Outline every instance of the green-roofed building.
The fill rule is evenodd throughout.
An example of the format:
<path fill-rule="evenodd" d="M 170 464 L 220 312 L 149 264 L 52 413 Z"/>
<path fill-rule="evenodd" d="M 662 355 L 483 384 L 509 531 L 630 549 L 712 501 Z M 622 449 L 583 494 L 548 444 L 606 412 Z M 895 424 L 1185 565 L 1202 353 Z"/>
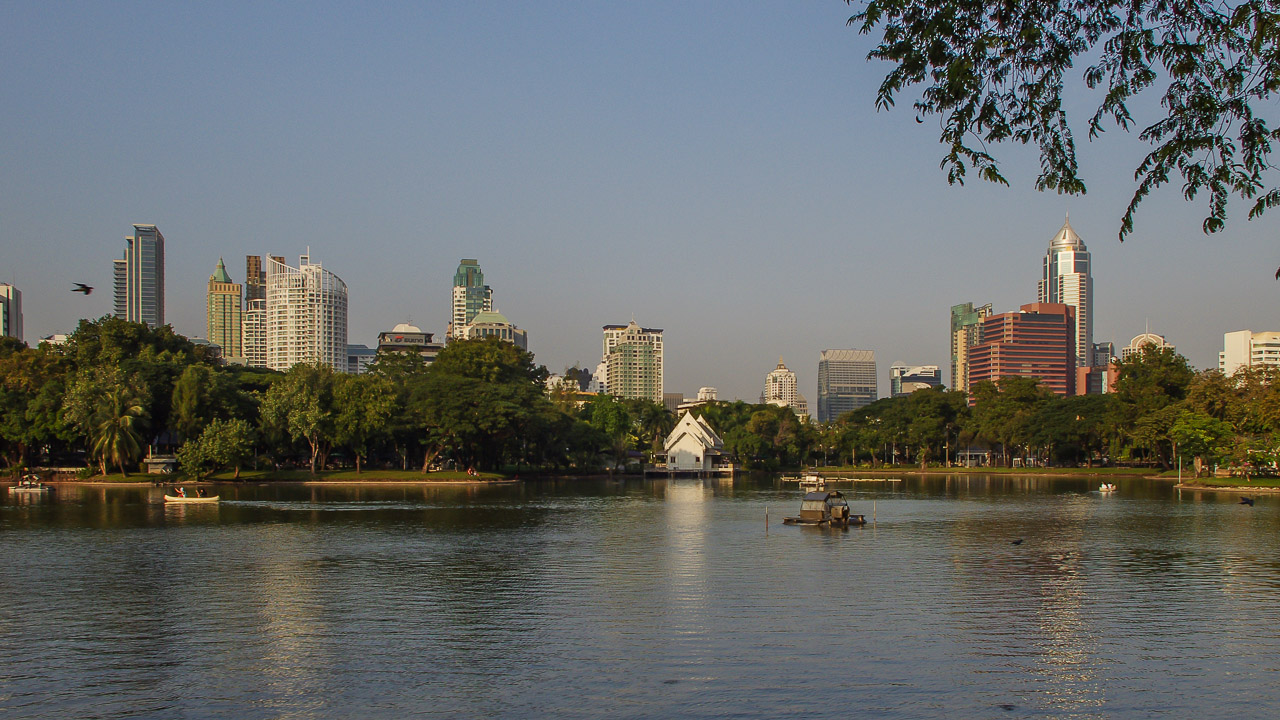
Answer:
<path fill-rule="evenodd" d="M 489 337 L 495 337 L 514 344 L 521 349 L 528 350 L 526 331 L 516 327 L 497 311 L 490 310 L 480 312 L 473 316 L 471 322 L 461 327 L 460 337 L 466 339 L 481 339 Z"/>
<path fill-rule="evenodd" d="M 242 361 L 244 354 L 242 339 L 242 284 L 232 282 L 221 257 L 214 272 L 209 279 L 207 299 L 207 336 L 209 341 L 221 347 L 223 357 L 229 361 Z"/>

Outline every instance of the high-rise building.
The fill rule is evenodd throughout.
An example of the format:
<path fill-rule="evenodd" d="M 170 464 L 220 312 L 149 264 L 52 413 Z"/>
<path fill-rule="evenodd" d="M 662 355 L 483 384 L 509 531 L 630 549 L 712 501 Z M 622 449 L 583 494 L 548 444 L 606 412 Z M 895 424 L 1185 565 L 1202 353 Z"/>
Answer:
<path fill-rule="evenodd" d="M 1076 325 L 1074 354 L 1077 366 L 1092 366 L 1093 289 L 1090 264 L 1090 255 L 1081 239 L 1071 227 L 1068 219 L 1052 239 L 1042 263 L 1042 274 L 1039 283 L 1039 303 L 1064 304 L 1073 307 Z"/>
<path fill-rule="evenodd" d="M 260 299 L 247 300 L 243 309 L 242 340 L 243 355 L 246 366 L 256 368 L 267 368 L 266 331 L 267 324 L 266 317 L 266 302 L 265 297 Z M 265 294 L 265 282 L 262 288 Z"/>
<path fill-rule="evenodd" d="M 460 338 L 464 336 L 464 327 L 471 323 L 475 316 L 480 313 L 493 311 L 492 289 L 484 283 L 484 277 L 476 259 L 462 259 L 455 273 L 452 294 L 451 316 L 448 334 L 449 338 Z"/>
<path fill-rule="evenodd" d="M 348 372 L 347 331 L 348 294 L 346 285 L 337 275 L 324 269 L 320 263 L 311 263 L 308 255 L 302 255 L 297 269 L 273 258 L 267 262 L 266 304 L 266 364 L 271 369 L 286 371 L 297 363 L 317 363 L 327 365 L 337 372 Z"/>
<path fill-rule="evenodd" d="M 626 325 L 607 325 L 603 327 L 603 391 L 611 395 L 626 399 L 639 398 L 663 403 L 663 329 L 642 328 L 634 320 Z"/>
<path fill-rule="evenodd" d="M 22 301 L 22 292 L 14 286 L 6 283 L 0 283 L 0 336 L 14 337 L 20 341 L 24 340 Z"/>
<path fill-rule="evenodd" d="M 895 362 L 890 368 L 890 381 L 891 397 L 900 397 L 908 395 L 918 390 L 941 385 L 940 367 L 931 365 L 923 366 L 909 366 L 903 363 Z"/>
<path fill-rule="evenodd" d="M 964 392 L 968 392 L 969 386 L 967 371 L 968 349 L 982 341 L 981 332 L 983 320 L 991 313 L 992 305 L 989 303 L 975 308 L 972 302 L 951 306 L 951 389 Z"/>
<path fill-rule="evenodd" d="M 1253 332 L 1248 329 L 1224 334 L 1224 349 L 1219 355 L 1219 370 L 1225 375 L 1229 376 L 1244 368 L 1271 367 L 1280 367 L 1280 332 Z"/>
<path fill-rule="evenodd" d="M 797 415 L 805 416 L 809 414 L 806 400 L 798 390 L 797 376 L 794 372 L 789 370 L 780 357 L 777 367 L 766 376 L 764 390 L 762 397 L 763 402 L 792 408 Z"/>
<path fill-rule="evenodd" d="M 126 247 L 124 259 L 114 261 L 113 269 L 115 313 L 117 317 L 133 322 L 142 322 L 153 328 L 159 328 L 165 324 L 165 247 L 164 237 L 154 225 L 134 224 L 134 236 L 126 238 Z"/>
<path fill-rule="evenodd" d="M 257 255 L 246 255 L 246 276 L 244 286 L 244 299 L 247 307 L 248 302 L 255 300 L 265 300 L 266 294 L 266 272 L 262 262 L 262 257 Z M 269 259 L 284 264 L 285 260 L 280 256 L 269 256 Z"/>
<path fill-rule="evenodd" d="M 1156 349 L 1162 349 L 1164 348 L 1175 349 L 1173 345 L 1169 344 L 1164 336 L 1147 332 L 1136 336 L 1132 339 L 1128 346 L 1121 349 L 1120 357 L 1122 361 L 1126 360 L 1135 355 L 1141 355 L 1146 347 L 1152 347 Z"/>
<path fill-rule="evenodd" d="M 831 422 L 848 412 L 870 404 L 878 398 L 878 384 L 874 351 L 851 349 L 828 349 L 821 352 L 818 370 L 817 418 L 819 422 Z"/>
<path fill-rule="evenodd" d="M 225 268 L 224 261 L 220 258 L 215 271 L 209 279 L 207 295 L 207 336 L 209 341 L 222 347 L 223 357 L 230 361 L 240 362 L 244 357 L 243 340 L 243 327 L 242 286 L 232 281 Z"/>
<path fill-rule="evenodd" d="M 983 342 L 970 348 L 968 376 L 971 385 L 985 380 L 994 381 L 1010 376 L 1033 378 L 1060 396 L 1074 396 L 1077 374 L 1074 307 L 1059 303 L 1033 303 L 1021 306 L 1020 311 L 991 315 L 983 323 Z"/>

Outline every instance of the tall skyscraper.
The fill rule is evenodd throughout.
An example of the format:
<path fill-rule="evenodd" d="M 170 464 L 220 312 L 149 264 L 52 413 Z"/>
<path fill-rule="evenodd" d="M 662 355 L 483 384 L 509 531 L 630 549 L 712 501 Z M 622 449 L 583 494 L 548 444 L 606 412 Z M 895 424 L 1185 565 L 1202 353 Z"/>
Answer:
<path fill-rule="evenodd" d="M 1059 396 L 1075 395 L 1077 374 L 1074 307 L 1063 304 L 1033 303 L 1021 306 L 1020 311 L 991 315 L 983 323 L 983 342 L 969 349 L 968 375 L 971 385 L 983 381 L 998 381 L 1001 377 L 1012 376 L 1034 378 Z"/>
<path fill-rule="evenodd" d="M 608 394 L 625 399 L 640 398 L 663 403 L 663 330 L 640 327 L 634 320 L 626 325 L 607 325 L 603 327 L 603 390 Z"/>
<path fill-rule="evenodd" d="M 792 408 L 799 415 L 808 416 L 807 401 L 798 390 L 797 375 L 788 368 L 780 357 L 777 367 L 766 376 L 764 390 L 762 397 L 763 402 Z"/>
<path fill-rule="evenodd" d="M 14 337 L 20 341 L 24 340 L 22 301 L 22 292 L 14 286 L 6 283 L 0 283 L 0 336 Z"/>
<path fill-rule="evenodd" d="M 242 285 L 233 282 L 225 269 L 224 261 L 220 258 L 215 271 L 209 279 L 207 295 L 207 337 L 209 341 L 220 346 L 223 358 L 229 361 L 240 361 L 244 358 L 243 339 Z"/>
<path fill-rule="evenodd" d="M 1070 226 L 1069 218 L 1051 241 L 1042 264 L 1042 274 L 1039 284 L 1039 303 L 1063 303 L 1073 307 L 1076 325 L 1074 354 L 1077 366 L 1092 366 L 1092 350 L 1093 290 L 1090 265 L 1090 255 L 1081 239 Z"/>
<path fill-rule="evenodd" d="M 126 251 L 123 259 L 114 261 L 113 269 L 115 313 L 117 317 L 133 322 L 142 322 L 153 328 L 159 328 L 165 324 L 165 258 L 164 237 L 154 225 L 134 224 L 134 236 L 126 238 Z"/>
<path fill-rule="evenodd" d="M 981 332 L 983 320 L 991 313 L 992 305 L 989 303 L 976 308 L 972 302 L 951 306 L 951 376 L 950 389 L 967 393 L 969 386 L 967 371 L 968 349 L 982 341 Z"/>
<path fill-rule="evenodd" d="M 845 413 L 870 404 L 878 398 L 878 389 L 875 356 L 873 351 L 852 349 L 829 349 L 821 351 L 818 371 L 817 418 L 819 422 L 832 422 Z"/>
<path fill-rule="evenodd" d="M 476 259 L 462 259 L 455 273 L 452 295 L 451 314 L 448 335 L 453 338 L 463 338 L 464 329 L 479 312 L 493 312 L 492 289 L 484 283 L 483 273 Z"/>
<path fill-rule="evenodd" d="M 308 255 L 302 255 L 297 269 L 272 257 L 266 265 L 266 362 L 268 368 L 285 371 L 297 363 L 318 363 L 330 366 L 337 372 L 346 372 L 348 368 L 347 327 L 348 296 L 347 287 L 341 279 L 318 263 L 312 264 Z"/>
<path fill-rule="evenodd" d="M 894 363 L 890 368 L 890 383 L 891 397 L 901 397 L 922 389 L 939 386 L 941 382 L 940 370 L 938 366 L 909 366 L 902 363 Z"/>

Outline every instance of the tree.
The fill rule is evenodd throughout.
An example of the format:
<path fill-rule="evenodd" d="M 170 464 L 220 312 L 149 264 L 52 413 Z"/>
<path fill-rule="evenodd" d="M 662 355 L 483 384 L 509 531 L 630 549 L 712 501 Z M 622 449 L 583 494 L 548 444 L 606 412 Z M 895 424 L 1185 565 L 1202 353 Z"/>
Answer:
<path fill-rule="evenodd" d="M 238 418 L 229 420 L 215 419 L 208 423 L 198 437 L 187 440 L 178 450 L 177 458 L 185 473 L 200 478 L 207 477 L 221 468 L 234 467 L 233 479 L 239 479 L 242 463 L 252 455 L 253 445 L 253 430 L 247 421 Z"/>
<path fill-rule="evenodd" d="M 877 92 L 877 107 L 892 108 L 899 93 L 910 86 L 925 85 L 914 106 L 918 118 L 938 114 L 942 123 L 940 141 L 949 148 L 942 161 L 950 183 L 963 183 L 970 166 L 984 180 L 1008 184 L 986 147 L 1006 140 L 1039 146 L 1041 169 L 1036 188 L 1080 195 L 1087 190 L 1078 170 L 1074 136 L 1067 117 L 1064 87 L 1077 60 L 1087 63 L 1080 76 L 1087 89 L 1105 88 L 1087 127 L 1091 139 L 1112 123 L 1128 131 L 1135 124 L 1127 103 L 1146 90 L 1159 87 L 1165 115 L 1141 130 L 1139 137 L 1154 146 L 1134 172 L 1138 183 L 1120 225 L 1121 241 L 1132 231 L 1135 212 L 1143 198 L 1179 173 L 1187 201 L 1207 190 L 1209 211 L 1201 227 L 1208 234 L 1223 229 L 1230 196 L 1251 200 L 1250 219 L 1280 203 L 1280 188 L 1271 187 L 1270 145 L 1280 138 L 1280 129 L 1270 128 L 1265 113 L 1274 111 L 1272 97 L 1280 88 L 1280 18 L 1272 0 L 1166 2 L 1162 0 L 978 0 L 863 0 L 862 9 L 847 21 L 864 34 L 882 30 L 880 40 L 867 57 L 894 63 Z"/>
<path fill-rule="evenodd" d="M 590 425 L 595 428 L 607 439 L 613 458 L 610 468 L 610 474 L 622 463 L 632 444 L 633 430 L 633 419 L 626 405 L 613 396 L 599 395 L 590 403 Z"/>
<path fill-rule="evenodd" d="M 136 460 L 141 453 L 141 432 L 146 428 L 148 393 L 145 383 L 136 375 L 127 376 L 119 368 L 101 367 L 90 370 L 81 370 L 67 392 L 63 407 L 63 420 L 74 426 L 90 444 L 90 457 L 98 459 L 101 472 L 105 475 L 109 464 L 116 464 L 126 476 L 126 465 Z"/>
<path fill-rule="evenodd" d="M 357 475 L 361 472 L 362 459 L 368 454 L 370 445 L 379 438 L 390 432 L 390 421 L 395 403 L 395 393 L 389 381 L 383 376 L 367 375 L 338 376 L 334 393 L 334 400 L 336 408 L 335 429 L 335 438 L 338 443 L 350 449 L 355 456 Z"/>
<path fill-rule="evenodd" d="M 310 450 L 309 468 L 312 475 L 316 474 L 318 461 L 322 451 L 326 451 L 333 438 L 333 399 L 334 371 L 326 365 L 311 365 L 299 363 L 293 367 L 269 389 L 263 399 L 261 412 L 264 429 L 280 432 L 296 441 L 305 440 Z"/>
<path fill-rule="evenodd" d="M 1004 466 L 1009 467 L 1013 448 L 1030 442 L 1034 428 L 1033 419 L 1037 412 L 1053 394 L 1032 377 L 1006 376 L 996 382 L 982 381 L 974 384 L 973 391 L 975 406 L 973 415 L 980 435 L 998 443 L 1001 447 Z"/>

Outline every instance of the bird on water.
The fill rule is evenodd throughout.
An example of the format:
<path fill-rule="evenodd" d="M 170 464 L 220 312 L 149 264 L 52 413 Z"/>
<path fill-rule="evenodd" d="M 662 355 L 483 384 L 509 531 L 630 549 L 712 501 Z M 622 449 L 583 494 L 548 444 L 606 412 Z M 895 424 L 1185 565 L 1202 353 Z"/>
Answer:
<path fill-rule="evenodd" d="M 1253 498 L 1247 496 L 1243 496 L 1240 500 L 1240 504 L 1244 504 L 1249 506 L 1253 506 L 1255 502 Z"/>
<path fill-rule="evenodd" d="M 1013 540 L 1011 544 L 1014 545 L 1019 545 L 1023 543 L 1023 538 L 1018 538 L 1020 539 Z"/>

